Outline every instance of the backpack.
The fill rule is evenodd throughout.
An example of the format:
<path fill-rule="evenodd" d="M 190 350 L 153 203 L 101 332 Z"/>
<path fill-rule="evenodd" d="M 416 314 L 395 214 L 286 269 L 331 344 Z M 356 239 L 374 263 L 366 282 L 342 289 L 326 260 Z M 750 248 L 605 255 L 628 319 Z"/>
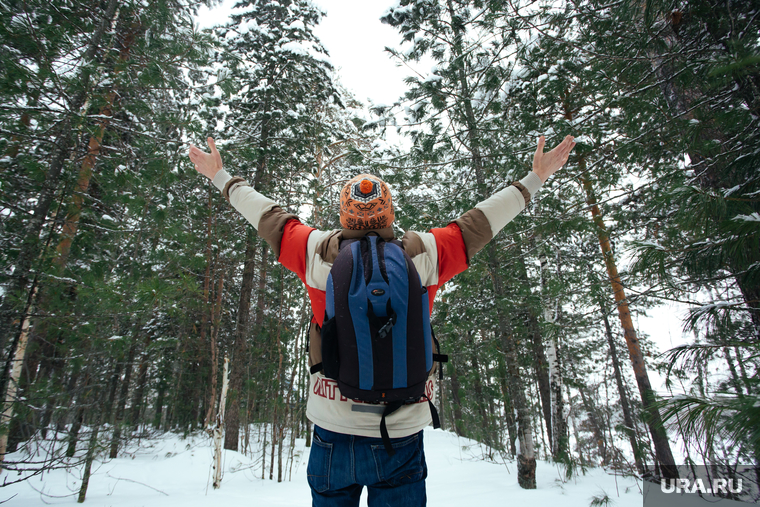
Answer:
<path fill-rule="evenodd" d="M 440 427 L 437 411 L 425 392 L 426 383 L 435 361 L 446 362 L 448 357 L 433 352 L 433 347 L 438 347 L 430 323 L 428 294 L 413 263 L 398 240 L 386 241 L 376 235 L 368 235 L 360 239 L 343 240 L 327 280 L 325 317 L 321 331 L 322 363 L 312 366 L 312 372 L 323 370 L 324 375 L 337 381 L 341 394 L 355 400 L 370 403 L 386 402 L 379 429 L 389 456 L 394 454 L 386 426 L 386 417 L 405 404 L 427 399 L 435 428 Z"/>

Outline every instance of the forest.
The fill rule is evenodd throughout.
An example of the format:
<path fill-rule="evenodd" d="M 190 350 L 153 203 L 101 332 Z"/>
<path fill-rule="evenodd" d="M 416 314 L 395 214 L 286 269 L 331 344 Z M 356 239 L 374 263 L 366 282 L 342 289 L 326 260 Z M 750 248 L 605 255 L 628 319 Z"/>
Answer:
<path fill-rule="evenodd" d="M 483 459 L 517 462 L 520 486 L 535 489 L 536 459 L 558 463 L 569 477 L 595 467 L 654 479 L 678 477 L 677 464 L 705 465 L 735 475 L 738 464 L 755 466 L 748 479 L 760 483 L 760 1 L 750 0 L 399 0 L 378 21 L 398 31 L 397 48 L 387 48 L 388 58 L 425 72 L 409 73 L 406 92 L 392 105 L 364 104 L 347 92 L 314 30 L 324 14 L 311 0 L 238 1 L 227 24 L 200 30 L 194 16 L 209 0 L 1 0 L 0 5 L 0 388 L 3 394 L 0 449 L 3 487 L 62 467 L 84 470 L 79 500 L 84 501 L 92 461 L 114 459 L 130 443 L 158 433 L 223 435 L 223 447 L 257 457 L 261 479 L 285 481 L 296 437 L 310 442 L 312 426 L 304 414 L 309 387 L 307 355 L 310 308 L 303 284 L 281 265 L 269 247 L 211 184 L 195 171 L 187 156 L 190 143 L 205 149 L 207 136 L 216 138 L 226 168 L 317 229 L 338 229 L 339 189 L 352 176 L 367 172 L 383 178 L 393 190 L 397 232 L 443 227 L 485 198 L 527 174 L 539 135 L 552 147 L 568 134 L 577 139 L 568 164 L 546 183 L 524 211 L 470 261 L 469 269 L 440 289 L 431 321 L 448 360 L 435 399 L 444 429 L 483 443 Z M 667 303 L 687 309 L 677 317 L 688 342 L 666 350 L 635 326 L 638 316 Z M 667 380 L 663 389 L 649 381 L 653 371 Z"/>

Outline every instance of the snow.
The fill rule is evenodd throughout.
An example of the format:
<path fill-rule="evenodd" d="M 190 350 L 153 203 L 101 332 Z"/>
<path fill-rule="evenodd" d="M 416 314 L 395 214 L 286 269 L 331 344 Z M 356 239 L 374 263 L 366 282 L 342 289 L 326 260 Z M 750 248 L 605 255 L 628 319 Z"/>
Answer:
<path fill-rule="evenodd" d="M 442 81 L 443 77 L 438 75 L 432 74 L 431 74 L 422 82 L 427 83 Z"/>
<path fill-rule="evenodd" d="M 661 245 L 660 244 L 653 241 L 637 241 L 635 247 L 638 249 L 643 249 L 652 248 L 663 251 L 667 251 L 668 250 Z"/>
<path fill-rule="evenodd" d="M 305 57 L 309 57 L 309 53 L 306 48 L 298 42 L 294 41 L 290 41 L 282 45 L 278 50 L 281 51 L 291 52 L 291 53 Z"/>
<path fill-rule="evenodd" d="M 287 27 L 293 30 L 305 30 L 305 26 L 303 22 L 300 20 L 295 20 Z"/>
<path fill-rule="evenodd" d="M 742 185 L 741 184 L 733 187 L 724 191 L 724 197 L 728 197 L 735 192 L 741 189 Z"/>
<path fill-rule="evenodd" d="M 283 468 L 285 479 L 282 483 L 261 479 L 260 446 L 252 442 L 257 457 L 252 458 L 238 452 L 224 451 L 224 474 L 219 491 L 211 487 L 213 449 L 210 438 L 200 433 L 185 439 L 171 434 L 159 439 L 143 440 L 140 446 L 132 445 L 118 459 L 94 462 L 85 505 L 121 507 L 199 507 L 211 504 L 229 507 L 310 505 L 311 499 L 306 474 L 309 450 L 302 439 L 297 439 L 291 480 L 287 481 L 289 464 Z M 562 470 L 548 462 L 539 461 L 537 467 L 537 490 L 523 490 L 517 484 L 516 463 L 500 461 L 496 463 L 482 460 L 486 449 L 474 441 L 458 437 L 450 432 L 426 428 L 424 438 L 428 473 L 427 486 L 428 504 L 438 506 L 483 505 L 508 505 L 561 505 L 565 507 L 588 507 L 593 496 L 607 494 L 617 507 L 640 507 L 642 500 L 639 484 L 632 478 L 611 475 L 600 469 L 592 469 L 565 483 Z M 31 507 L 50 505 L 75 505 L 82 472 L 81 467 L 69 471 L 56 470 L 20 483 L 7 486 L 0 490 L 0 502 L 8 500 L 4 505 Z M 12 462 L 20 458 L 17 453 L 7 458 Z M 367 505 L 365 488 L 361 505 Z M 269 457 L 265 476 L 269 477 Z"/>
<path fill-rule="evenodd" d="M 760 221 L 760 214 L 756 212 L 749 215 L 738 215 L 733 218 L 733 220 L 749 221 L 753 222 L 758 221 Z"/>

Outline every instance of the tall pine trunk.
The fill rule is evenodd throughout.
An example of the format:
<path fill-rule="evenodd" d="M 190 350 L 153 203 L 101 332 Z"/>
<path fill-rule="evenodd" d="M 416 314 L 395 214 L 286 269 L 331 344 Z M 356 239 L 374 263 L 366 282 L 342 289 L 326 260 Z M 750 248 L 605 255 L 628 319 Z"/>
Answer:
<path fill-rule="evenodd" d="M 595 226 L 602 254 L 614 295 L 630 358 L 642 401 L 643 407 L 647 415 L 647 422 L 655 449 L 655 454 L 658 461 L 662 475 L 669 479 L 678 479 L 678 473 L 660 413 L 655 404 L 655 395 L 650 382 L 636 331 L 633 324 L 627 298 L 618 271 L 613 255 L 609 238 L 591 183 L 585 176 L 581 176 L 581 183 L 586 195 L 586 201 L 589 206 Z M 581 156 L 579 160 L 579 173 L 583 175 L 587 174 L 585 157 Z"/>
<path fill-rule="evenodd" d="M 491 441 L 488 421 L 489 420 L 485 405 L 485 401 L 481 379 L 482 375 L 478 355 L 477 346 L 471 330 L 466 331 L 471 362 L 472 379 L 476 404 L 481 421 L 482 437 L 486 445 L 493 446 L 493 442 Z"/>
<path fill-rule="evenodd" d="M 603 300 L 600 300 L 601 309 L 605 328 L 605 333 L 610 351 L 615 379 L 619 394 L 624 420 L 625 428 L 625 432 L 628 436 L 634 457 L 636 467 L 640 475 L 643 475 L 645 471 L 641 457 L 641 452 L 638 445 L 633 417 L 631 412 L 630 405 L 623 381 L 621 368 L 615 343 L 608 317 L 607 309 Z"/>
<path fill-rule="evenodd" d="M 89 140 L 86 155 L 80 166 L 76 188 L 61 233 L 61 238 L 56 249 L 57 254 L 54 262 L 62 272 L 66 265 L 72 243 L 76 235 L 84 203 L 84 197 L 87 193 L 95 166 L 101 151 L 103 138 L 112 117 L 115 101 L 118 96 L 118 91 L 114 89 L 105 96 L 105 103 L 100 110 L 95 133 Z M 136 21 L 122 28 L 117 39 L 121 44 L 119 56 L 114 68 L 114 77 L 124 70 L 137 34 L 141 29 L 141 25 Z"/>
<path fill-rule="evenodd" d="M 67 439 L 68 443 L 66 452 L 66 456 L 70 458 L 74 456 L 75 453 L 81 427 L 84 422 L 85 410 L 87 404 L 84 398 L 84 394 L 89 387 L 91 380 L 89 368 L 85 371 L 82 381 L 81 386 L 77 394 L 77 405 L 73 422 L 69 430 Z M 72 383 L 72 391 L 77 384 L 76 379 Z M 74 395 L 72 394 L 71 399 L 73 403 Z"/>
<path fill-rule="evenodd" d="M 486 247 L 489 273 L 491 277 L 495 297 L 499 327 L 499 334 L 508 372 L 508 381 L 517 421 L 517 434 L 520 445 L 518 452 L 518 484 L 525 489 L 536 489 L 535 469 L 536 465 L 531 417 L 524 390 L 525 382 L 520 373 L 516 339 L 509 324 L 506 312 L 501 303 L 506 296 L 494 239 Z M 483 158 L 477 122 L 472 104 L 472 95 L 463 63 L 459 63 L 457 78 L 461 97 L 459 102 L 463 108 L 460 113 L 464 119 L 466 137 L 476 179 L 479 197 L 485 198 L 486 186 L 484 177 Z M 463 62 L 462 37 L 462 27 L 457 24 L 454 28 L 454 40 L 450 47 L 454 56 Z M 452 20 L 459 18 L 455 11 L 452 0 L 447 0 L 448 11 Z"/>
<path fill-rule="evenodd" d="M 250 300 L 253 289 L 253 280 L 255 272 L 254 265 L 256 241 L 256 234 L 251 228 L 247 227 L 246 255 L 238 309 L 235 333 L 234 352 L 231 362 L 228 414 L 225 424 L 225 449 L 238 451 L 238 447 L 240 420 L 240 406 L 244 374 L 247 369 L 247 359 L 248 351 L 247 338 L 249 327 Z M 261 128 L 261 136 L 259 142 L 260 155 L 258 160 L 252 188 L 259 190 L 261 182 L 265 180 L 265 173 L 267 166 L 269 143 L 269 123 L 264 121 Z M 262 273 L 266 274 L 266 246 L 262 246 L 262 252 L 260 266 Z M 265 100 L 263 106 L 265 112 L 269 111 L 269 102 Z M 263 304 L 261 300 L 263 293 L 259 297 L 259 308 Z"/>
<path fill-rule="evenodd" d="M 140 419 L 148 376 L 148 367 L 150 363 L 151 352 L 149 348 L 152 337 L 152 333 L 148 331 L 144 343 L 144 348 L 139 367 L 137 380 L 137 384 L 131 407 L 130 423 L 133 430 L 137 431 L 139 425 Z"/>
<path fill-rule="evenodd" d="M 99 432 L 105 417 L 104 412 L 100 409 L 95 401 L 98 390 L 95 389 L 91 396 L 93 404 L 95 407 L 95 415 L 93 419 L 93 423 L 94 427 L 92 428 L 85 460 L 82 478 L 77 501 L 79 503 L 84 503 L 91 476 L 91 469 L 98 446 L 98 440 Z"/>
<path fill-rule="evenodd" d="M 511 457 L 515 457 L 517 453 L 516 447 L 517 429 L 508 381 L 508 375 L 502 354 L 497 356 L 501 392 L 504 403 L 505 421 L 507 429 L 507 436 L 510 444 L 509 448 Z"/>
<path fill-rule="evenodd" d="M 457 365 L 455 356 L 452 356 L 450 360 L 451 367 L 449 368 L 450 374 L 452 405 L 453 405 L 452 409 L 453 425 L 457 435 L 462 436 L 466 435 L 463 423 L 463 418 L 461 408 L 461 400 L 459 395 L 461 387 L 457 370 Z"/>
<path fill-rule="evenodd" d="M 538 384 L 539 397 L 541 402 L 542 414 L 550 447 L 553 449 L 552 413 L 551 388 L 549 370 L 544 346 L 538 322 L 530 308 L 525 308 L 525 318 L 527 330 L 531 340 L 534 366 Z"/>
<path fill-rule="evenodd" d="M 670 60 L 678 53 L 673 50 L 680 36 L 674 19 L 661 19 L 661 28 L 657 34 L 659 39 L 647 51 L 647 55 L 666 102 L 671 110 L 670 117 L 703 123 L 696 140 L 700 143 L 691 142 L 688 151 L 692 167 L 702 167 L 697 178 L 702 189 L 728 196 L 731 192 L 727 189 L 744 182 L 731 179 L 732 167 L 719 159 L 728 160 L 725 151 L 727 136 L 712 120 L 706 122 L 698 116 L 707 92 L 700 82 L 685 86 L 679 77 L 680 71 Z M 750 264 L 757 254 L 757 245 L 751 243 L 742 250 L 726 256 L 726 268 L 732 275 L 741 293 L 754 328 L 756 338 L 760 339 L 760 289 Z M 723 47 L 726 51 L 720 56 L 731 62 L 738 57 L 728 49 L 734 42 L 729 42 L 732 37 L 720 15 L 715 15 L 713 23 L 705 23 L 696 16 L 678 17 L 683 24 L 702 24 L 699 30 L 705 30 L 701 35 L 709 35 L 715 43 L 714 47 Z M 760 101 L 756 100 L 760 92 L 757 73 L 732 72 L 726 76 L 734 80 L 734 92 L 743 98 L 744 104 L 756 118 L 760 112 Z M 703 146 L 717 144 L 720 158 Z M 649 2 L 640 2 L 642 16 L 649 6 Z M 684 132 L 684 136 L 692 137 L 689 133 Z"/>
<path fill-rule="evenodd" d="M 588 418 L 588 422 L 594 437 L 594 442 L 597 448 L 598 455 L 602 461 L 602 465 L 607 465 L 607 444 L 603 428 L 600 423 L 594 406 L 588 395 L 586 388 L 579 376 L 574 365 L 570 363 L 571 370 L 573 375 L 578 381 L 577 389 L 581 398 L 582 404 L 586 412 Z"/>

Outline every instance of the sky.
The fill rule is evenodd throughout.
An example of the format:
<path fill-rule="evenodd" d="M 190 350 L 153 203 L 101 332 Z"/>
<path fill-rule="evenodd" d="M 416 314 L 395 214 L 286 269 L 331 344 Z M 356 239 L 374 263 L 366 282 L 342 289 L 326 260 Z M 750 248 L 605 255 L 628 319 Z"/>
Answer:
<path fill-rule="evenodd" d="M 348 0 L 312 0 L 312 3 L 320 7 L 326 14 L 322 21 L 313 31 L 330 53 L 330 61 L 336 69 L 340 82 L 362 102 L 378 104 L 392 104 L 404 93 L 406 86 L 402 79 L 413 72 L 408 68 L 398 66 L 384 50 L 385 46 L 398 47 L 401 41 L 401 35 L 393 28 L 380 22 L 379 18 L 390 7 L 397 4 L 397 0 L 376 0 L 370 1 Z M 199 27 L 203 28 L 225 23 L 235 0 L 224 0 L 221 6 L 210 9 L 202 6 L 198 16 Z"/>

